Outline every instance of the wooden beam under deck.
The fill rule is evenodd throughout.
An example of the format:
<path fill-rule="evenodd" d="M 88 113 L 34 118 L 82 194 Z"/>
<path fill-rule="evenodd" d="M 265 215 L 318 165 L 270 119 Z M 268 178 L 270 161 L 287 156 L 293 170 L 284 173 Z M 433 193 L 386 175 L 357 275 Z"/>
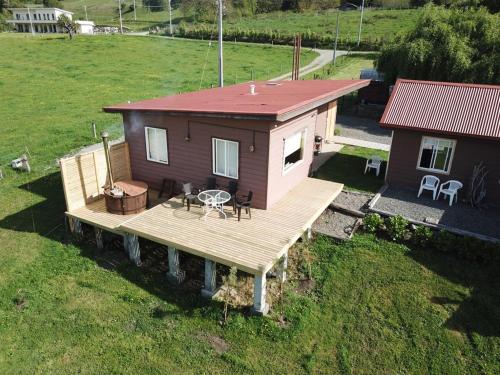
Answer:
<path fill-rule="evenodd" d="M 311 178 L 307 178 L 289 192 L 269 210 L 252 209 L 252 220 L 243 211 L 241 221 L 238 222 L 230 207 L 226 207 L 227 221 L 213 211 L 205 221 L 202 208 L 192 204 L 190 212 L 183 207 L 180 198 L 173 198 L 140 214 L 124 216 L 106 213 L 103 199 L 66 214 L 84 222 L 118 234 L 128 233 L 229 266 L 234 266 L 243 271 L 257 275 L 267 272 L 288 250 L 314 222 L 343 189 L 342 184 Z"/>

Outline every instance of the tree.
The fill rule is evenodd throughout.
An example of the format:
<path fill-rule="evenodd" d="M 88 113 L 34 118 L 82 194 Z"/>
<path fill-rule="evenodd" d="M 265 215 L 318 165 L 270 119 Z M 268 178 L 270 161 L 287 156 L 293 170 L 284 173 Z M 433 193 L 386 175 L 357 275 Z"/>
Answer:
<path fill-rule="evenodd" d="M 61 28 L 66 32 L 69 34 L 70 39 L 72 39 L 74 34 L 76 34 L 76 33 L 78 29 L 78 25 L 72 20 L 65 15 L 63 14 L 64 15 L 60 15 L 57 21 L 57 26 Z"/>
<path fill-rule="evenodd" d="M 163 11 L 165 8 L 165 0 L 143 0 L 143 5 L 146 7 L 151 7 L 150 10 L 150 11 L 155 12 Z"/>
<path fill-rule="evenodd" d="M 44 6 L 45 7 L 49 7 L 49 8 L 53 7 L 57 8 L 61 8 L 62 6 L 61 2 L 58 0 L 43 0 L 42 2 Z"/>
<path fill-rule="evenodd" d="M 489 14 L 484 8 L 478 9 L 449 9 L 432 5 L 428 5 L 414 27 L 405 33 L 398 35 L 395 39 L 384 46 L 376 63 L 378 69 L 385 74 L 388 83 L 392 83 L 399 77 L 403 78 L 457 82 L 500 83 L 500 34 L 498 30 L 499 15 Z"/>

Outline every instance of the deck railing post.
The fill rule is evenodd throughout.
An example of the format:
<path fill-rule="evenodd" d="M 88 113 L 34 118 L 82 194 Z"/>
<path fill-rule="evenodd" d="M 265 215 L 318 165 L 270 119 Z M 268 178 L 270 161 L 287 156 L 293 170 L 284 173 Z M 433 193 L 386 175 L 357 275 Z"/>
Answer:
<path fill-rule="evenodd" d="M 201 291 L 201 295 L 206 298 L 211 298 L 215 294 L 216 288 L 216 262 L 212 261 L 208 259 L 205 259 L 205 266 L 204 283 L 204 287 Z"/>
<path fill-rule="evenodd" d="M 180 270 L 179 254 L 178 250 L 174 248 L 169 246 L 168 249 L 168 261 L 169 271 L 167 274 L 167 278 L 170 283 L 176 285 L 180 284 L 184 281 L 185 277 L 185 271 Z"/>
<path fill-rule="evenodd" d="M 286 253 L 280 258 L 277 269 L 277 277 L 279 278 L 280 282 L 285 282 L 287 278 L 286 272 L 288 264 L 288 253 Z"/>
<path fill-rule="evenodd" d="M 130 260 L 136 264 L 138 266 L 142 265 L 141 264 L 140 253 L 139 240 L 137 235 L 130 234 L 126 234 L 123 236 L 124 240 L 124 247 L 129 256 Z"/>
<path fill-rule="evenodd" d="M 253 313 L 260 315 L 267 315 L 269 310 L 269 306 L 266 301 L 266 273 L 261 274 L 254 275 L 254 304 L 252 310 Z"/>

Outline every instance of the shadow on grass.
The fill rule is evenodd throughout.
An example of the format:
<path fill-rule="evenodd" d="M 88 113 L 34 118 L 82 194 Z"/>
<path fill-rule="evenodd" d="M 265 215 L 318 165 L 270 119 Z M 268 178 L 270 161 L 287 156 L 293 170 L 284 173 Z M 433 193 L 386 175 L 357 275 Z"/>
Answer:
<path fill-rule="evenodd" d="M 190 316 L 195 309 L 206 306 L 207 302 L 198 295 L 202 285 L 204 264 L 203 259 L 182 254 L 181 263 L 186 273 L 186 281 L 181 285 L 177 287 L 172 286 L 167 283 L 166 274 L 168 266 L 168 256 L 164 247 L 141 239 L 141 258 L 144 266 L 137 267 L 130 262 L 123 248 L 123 242 L 121 237 L 110 233 L 104 233 L 105 249 L 100 251 L 96 248 L 93 228 L 84 225 L 84 236 L 82 240 L 77 240 L 67 231 L 65 223 L 65 203 L 60 174 L 56 172 L 19 186 L 19 188 L 46 199 L 27 208 L 0 220 L 0 228 L 12 231 L 28 233 L 36 233 L 53 241 L 65 244 L 70 244 L 79 249 L 82 256 L 90 259 L 103 268 L 112 270 L 139 287 L 169 303 L 176 305 L 180 309 L 176 313 Z M 155 314 L 160 317 L 161 313 Z"/>
<path fill-rule="evenodd" d="M 461 259 L 453 255 L 430 250 L 412 250 L 408 255 L 432 271 L 450 281 L 471 289 L 471 294 L 456 293 L 455 295 L 437 295 L 430 298 L 431 302 L 441 306 L 449 311 L 454 311 L 444 324 L 448 329 L 465 333 L 470 339 L 474 333 L 486 337 L 500 337 L 500 269 L 498 261 L 494 262 L 478 262 Z"/>
<path fill-rule="evenodd" d="M 360 156 L 347 154 L 339 152 L 327 161 L 314 175 L 314 177 L 344 184 L 346 189 L 363 191 L 372 193 L 376 193 L 383 184 L 384 180 L 386 166 L 386 162 L 383 162 L 378 178 L 373 169 L 364 174 L 366 162 L 366 158 Z"/>

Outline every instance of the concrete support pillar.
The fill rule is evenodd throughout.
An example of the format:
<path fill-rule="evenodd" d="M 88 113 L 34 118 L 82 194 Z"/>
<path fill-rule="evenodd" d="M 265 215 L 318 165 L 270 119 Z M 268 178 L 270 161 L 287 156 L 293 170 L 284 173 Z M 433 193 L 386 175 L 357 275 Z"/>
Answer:
<path fill-rule="evenodd" d="M 216 288 L 216 262 L 212 261 L 208 259 L 205 259 L 205 264 L 204 283 L 204 287 L 201 291 L 201 295 L 206 298 L 211 298 L 215 294 Z"/>
<path fill-rule="evenodd" d="M 81 221 L 78 219 L 70 217 L 68 217 L 68 219 L 70 230 L 76 238 L 81 239 L 83 236 L 83 229 Z"/>
<path fill-rule="evenodd" d="M 277 265 L 277 276 L 280 282 L 285 282 L 287 278 L 286 272 L 288 264 L 288 253 L 285 253 L 280 259 Z"/>
<path fill-rule="evenodd" d="M 103 231 L 101 228 L 95 227 L 94 226 L 94 231 L 95 235 L 96 245 L 99 250 L 103 250 L 104 246 L 103 241 Z"/>
<path fill-rule="evenodd" d="M 253 304 L 252 312 L 259 315 L 267 315 L 269 310 L 269 306 L 266 301 L 266 275 L 265 273 L 256 275 L 254 277 L 254 306 Z"/>
<path fill-rule="evenodd" d="M 185 271 L 180 269 L 179 254 L 178 250 L 174 248 L 169 246 L 168 249 L 168 261 L 169 271 L 167 274 L 167 278 L 170 283 L 175 285 L 179 285 L 184 281 L 185 277 Z"/>
<path fill-rule="evenodd" d="M 138 266 L 141 266 L 139 240 L 137 235 L 130 234 L 126 234 L 122 237 L 124 237 L 124 246 L 125 250 L 128 254 L 131 261 Z"/>
<path fill-rule="evenodd" d="M 303 241 L 308 241 L 312 240 L 312 228 L 310 227 L 309 226 L 305 232 L 302 237 Z"/>

